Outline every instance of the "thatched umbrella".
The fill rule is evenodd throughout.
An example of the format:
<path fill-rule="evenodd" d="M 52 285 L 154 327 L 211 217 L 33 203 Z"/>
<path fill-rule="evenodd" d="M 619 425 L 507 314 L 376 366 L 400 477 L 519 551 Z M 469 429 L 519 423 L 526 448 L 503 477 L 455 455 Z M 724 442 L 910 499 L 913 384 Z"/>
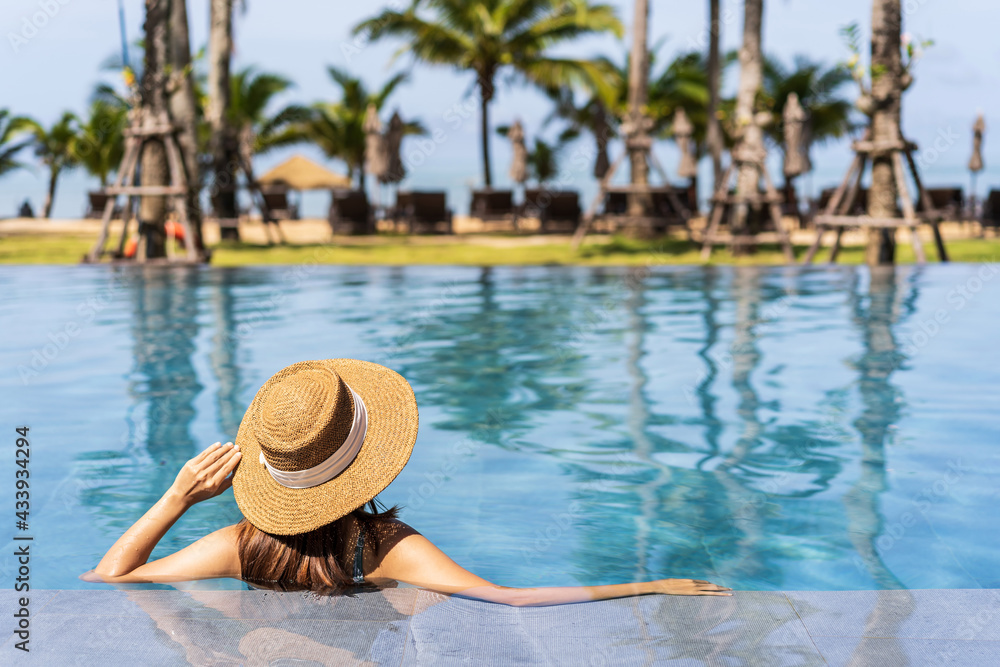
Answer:
<path fill-rule="evenodd" d="M 271 186 L 281 184 L 292 190 L 319 190 L 347 188 L 351 186 L 351 180 L 346 176 L 333 172 L 318 164 L 300 155 L 295 155 L 264 174 L 257 179 L 258 184 Z"/>
<path fill-rule="evenodd" d="M 363 124 L 363 129 L 366 135 L 365 160 L 365 168 L 368 173 L 381 180 L 388 169 L 388 159 L 386 153 L 385 141 L 382 133 L 383 127 L 378 115 L 378 110 L 374 104 L 369 104 Z"/>
<path fill-rule="evenodd" d="M 675 140 L 681 153 L 681 157 L 677 172 L 679 177 L 691 179 L 696 177 L 698 172 L 697 162 L 691 150 L 691 146 L 694 127 L 688 118 L 685 111 L 682 107 L 678 107 L 673 118 L 673 132 Z"/>
<path fill-rule="evenodd" d="M 512 144 L 512 160 L 509 174 L 511 178 L 515 183 L 522 184 L 528 180 L 528 153 L 525 142 L 525 135 L 522 124 L 519 120 L 515 120 L 508 132 L 508 138 Z"/>
<path fill-rule="evenodd" d="M 789 95 L 785 104 L 783 115 L 785 149 L 784 154 L 784 173 L 786 180 L 790 180 L 813 169 L 809 156 L 808 115 L 801 105 L 798 95 L 793 91 Z"/>
<path fill-rule="evenodd" d="M 387 164 L 384 174 L 378 178 L 383 184 L 393 184 L 401 182 L 406 177 L 406 171 L 401 158 L 401 144 L 405 129 L 405 125 L 397 110 L 390 119 L 389 125 L 384 137 L 384 148 Z"/>

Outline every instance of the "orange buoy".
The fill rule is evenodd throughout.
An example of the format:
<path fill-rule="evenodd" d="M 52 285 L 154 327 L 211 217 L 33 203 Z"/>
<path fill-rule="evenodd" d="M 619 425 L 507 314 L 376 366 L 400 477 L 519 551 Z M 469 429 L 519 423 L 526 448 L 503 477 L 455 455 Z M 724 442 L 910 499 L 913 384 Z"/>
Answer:
<path fill-rule="evenodd" d="M 180 223 L 172 221 L 167 221 L 164 226 L 167 235 L 175 238 L 178 242 L 183 244 L 185 241 L 185 236 L 183 227 Z M 123 253 L 125 258 L 134 258 L 137 252 L 138 240 L 138 236 L 132 236 L 127 241 Z"/>
<path fill-rule="evenodd" d="M 165 229 L 168 236 L 172 236 L 180 242 L 185 242 L 185 236 L 183 227 L 180 223 L 172 221 L 165 222 Z"/>

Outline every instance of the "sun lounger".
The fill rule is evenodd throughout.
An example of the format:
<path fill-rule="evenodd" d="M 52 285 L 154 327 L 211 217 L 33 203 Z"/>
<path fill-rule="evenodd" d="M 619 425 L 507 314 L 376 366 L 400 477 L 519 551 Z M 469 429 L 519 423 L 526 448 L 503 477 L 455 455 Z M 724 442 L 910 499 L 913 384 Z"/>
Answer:
<path fill-rule="evenodd" d="M 374 233 L 374 221 L 371 208 L 365 192 L 360 190 L 331 190 L 331 202 L 328 219 L 334 234 L 340 234 L 357 235 Z"/>
<path fill-rule="evenodd" d="M 934 211 L 941 215 L 945 220 L 958 220 L 963 217 L 964 201 L 964 197 L 962 187 L 949 187 L 947 188 L 927 188 L 926 191 L 931 201 Z M 918 201 L 918 211 L 924 211 L 923 203 Z"/>
<path fill-rule="evenodd" d="M 88 193 L 88 207 L 83 217 L 90 219 L 102 219 L 106 205 L 111 196 L 101 191 L 92 191 Z M 121 216 L 121 205 L 116 205 L 113 214 L 113 218 L 117 218 Z"/>
<path fill-rule="evenodd" d="M 981 222 L 983 228 L 993 228 L 995 231 L 1000 229 L 1000 190 L 991 190 L 983 205 L 983 212 Z"/>
<path fill-rule="evenodd" d="M 452 233 L 452 212 L 447 206 L 447 200 L 446 193 L 442 191 L 414 191 L 397 193 L 397 200 L 395 209 L 392 217 L 405 223 L 409 232 L 414 234 L 425 233 Z"/>
<path fill-rule="evenodd" d="M 297 207 L 289 202 L 288 193 L 288 189 L 281 187 L 261 188 L 261 193 L 263 197 L 271 218 L 275 220 L 295 220 L 299 218 Z"/>
<path fill-rule="evenodd" d="M 509 190 L 484 189 L 472 191 L 472 199 L 470 207 L 470 216 L 486 222 L 491 221 L 509 221 L 516 227 L 517 218 L 513 203 L 513 192 Z"/>
<path fill-rule="evenodd" d="M 579 224 L 582 214 L 578 192 L 570 190 L 526 189 L 525 194 L 525 200 L 521 207 L 521 216 L 526 217 L 537 217 L 540 221 L 540 232 L 545 233 L 557 231 L 556 227 L 562 228 L 562 231 L 574 231 Z"/>
<path fill-rule="evenodd" d="M 652 202 L 653 217 L 658 221 L 653 228 L 654 232 L 664 232 L 673 224 L 685 225 L 685 218 L 684 211 L 679 210 L 674 202 L 678 202 L 690 212 L 696 210 L 697 198 L 688 187 L 667 186 L 669 187 L 651 187 L 649 192 Z M 604 216 L 613 218 L 618 217 L 627 217 L 629 204 L 630 188 L 609 188 L 605 195 L 604 208 Z"/>

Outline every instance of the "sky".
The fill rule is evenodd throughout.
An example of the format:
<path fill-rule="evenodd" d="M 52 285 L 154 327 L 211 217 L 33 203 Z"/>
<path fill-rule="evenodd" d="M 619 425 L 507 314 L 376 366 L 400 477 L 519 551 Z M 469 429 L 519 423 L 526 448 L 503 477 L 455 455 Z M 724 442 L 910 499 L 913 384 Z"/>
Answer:
<path fill-rule="evenodd" d="M 447 68 L 414 65 L 406 56 L 392 60 L 400 43 L 366 43 L 351 36 L 351 28 L 390 3 L 304 0 L 247 0 L 245 11 L 237 16 L 235 67 L 249 66 L 287 76 L 297 84 L 276 105 L 336 100 L 336 89 L 327 76 L 326 65 L 344 67 L 376 88 L 398 70 L 412 71 L 412 79 L 391 98 L 388 113 L 397 106 L 404 117 L 418 119 L 432 132 L 433 140 L 408 140 L 403 152 L 411 172 L 403 187 L 445 189 L 456 212 L 465 213 L 469 188 L 481 182 L 477 106 L 468 95 L 472 76 Z M 904 0 L 904 31 L 935 42 L 915 68 L 915 83 L 904 99 L 904 133 L 919 145 L 924 180 L 931 185 L 969 187 L 968 164 L 972 124 L 978 111 L 986 116 L 985 172 L 980 175 L 978 191 L 1000 186 L 1000 140 L 991 141 L 990 130 L 1000 122 L 1000 43 L 994 36 L 1000 21 L 1000 5 L 994 0 Z M 109 75 L 100 73 L 101 63 L 120 51 L 117 0 L 4 0 L 0 15 L 0 107 L 51 124 L 65 109 L 83 113 L 96 83 Z M 800 54 L 831 65 L 848 56 L 839 32 L 842 26 L 856 21 L 868 35 L 872 0 L 766 0 L 763 48 L 786 62 Z M 681 52 L 706 48 L 707 2 L 651 0 L 650 43 L 662 42 L 661 63 Z M 541 132 L 551 137 L 558 127 L 541 128 L 551 106 L 533 89 L 514 85 L 501 89 L 491 110 L 494 126 L 521 119 L 530 138 Z M 0 217 L 12 215 L 26 198 L 39 211 L 47 188 L 47 173 L 27 150 L 22 154 L 31 167 L 0 178 Z M 851 160 L 846 139 L 813 150 L 815 171 L 801 183 L 807 194 L 838 183 Z M 83 213 L 86 190 L 97 188 L 97 180 L 76 169 L 59 180 L 54 217 L 77 217 Z M 620 59 L 628 44 L 610 37 L 584 39 L 561 51 L 584 56 L 602 53 Z M 738 48 L 742 29 L 742 2 L 722 0 L 723 48 Z M 193 47 L 200 50 L 207 42 L 208 0 L 188 0 Z M 343 172 L 343 166 L 328 160 L 315 148 L 305 146 L 261 155 L 255 164 L 259 174 L 297 151 Z M 563 160 L 565 184 L 580 189 L 588 199 L 596 188 L 587 168 L 574 170 L 571 145 Z M 501 137 L 492 137 L 493 168 L 498 187 L 508 185 L 509 146 Z M 128 40 L 141 38 L 142 0 L 124 0 Z M 661 163 L 672 173 L 679 160 L 674 144 L 663 140 L 654 148 Z M 304 214 L 325 216 L 328 195 L 314 192 L 303 200 Z M 631 0 L 606 0 L 619 7 L 623 22 L 631 24 Z M 771 155 L 772 172 L 780 175 L 780 156 Z M 710 180 L 710 163 L 702 162 L 703 184 Z M 733 89 L 738 71 L 733 67 L 726 88 Z M 844 94 L 853 99 L 857 91 L 845 86 Z"/>

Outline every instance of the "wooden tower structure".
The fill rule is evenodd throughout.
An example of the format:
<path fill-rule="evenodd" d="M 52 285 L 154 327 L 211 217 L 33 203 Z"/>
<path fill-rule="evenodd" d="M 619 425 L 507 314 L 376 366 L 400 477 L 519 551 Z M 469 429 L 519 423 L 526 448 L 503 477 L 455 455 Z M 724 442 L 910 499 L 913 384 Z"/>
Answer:
<path fill-rule="evenodd" d="M 572 245 L 575 250 L 582 242 L 602 203 L 606 201 L 612 179 L 626 157 L 631 161 L 631 185 L 614 190 L 627 194 L 627 210 L 624 215 L 616 216 L 616 226 L 646 235 L 655 233 L 666 221 L 662 212 L 654 209 L 654 194 L 660 191 L 649 184 L 649 172 L 651 167 L 657 171 L 663 183 L 664 194 L 673 211 L 686 227 L 691 214 L 673 189 L 664 171 L 652 152 L 653 139 L 650 134 L 655 124 L 644 110 L 648 103 L 650 62 L 648 47 L 649 0 L 635 0 L 635 8 L 629 78 L 629 110 L 620 128 L 625 140 L 625 151 L 616 159 L 600 181 L 599 192 L 591 206 L 582 217 L 573 238 Z"/>
<path fill-rule="evenodd" d="M 125 130 L 125 150 L 114 184 L 102 190 L 108 197 L 103 214 L 101 228 L 97 241 L 83 261 L 97 264 L 106 254 L 117 260 L 124 257 L 131 213 L 139 196 L 165 196 L 173 200 L 174 206 L 183 235 L 185 254 L 181 257 L 168 257 L 172 261 L 195 263 L 205 261 L 207 257 L 190 223 L 186 201 L 188 186 L 180 147 L 177 137 L 178 128 L 173 124 L 166 112 L 154 114 L 142 107 L 135 107 L 130 112 L 130 127 Z M 144 146 L 154 140 L 162 142 L 168 163 L 169 185 L 142 185 L 137 183 L 136 174 Z M 122 233 L 115 250 L 109 251 L 105 249 L 110 233 L 110 226 L 116 210 L 119 196 L 127 197 L 127 204 L 123 211 Z M 172 235 L 168 233 L 167 248 L 170 253 Z M 145 223 L 139 221 L 140 228 Z"/>
<path fill-rule="evenodd" d="M 830 200 L 824 212 L 815 218 L 817 236 L 803 260 L 804 265 L 811 263 L 821 247 L 824 233 L 836 229 L 836 237 L 830 253 L 829 262 L 835 262 L 839 253 L 843 234 L 849 228 L 869 229 L 874 228 L 895 230 L 903 227 L 907 227 L 917 263 L 926 263 L 926 254 L 917 230 L 920 224 L 929 224 L 932 229 L 939 259 L 943 262 L 948 262 L 947 251 L 939 227 L 943 215 L 935 210 L 930 197 L 923 186 L 913 153 L 917 148 L 917 144 L 904 140 L 873 142 L 868 132 L 862 140 L 853 142 L 852 146 L 855 156 L 844 179 Z M 874 158 L 888 156 L 893 166 L 893 177 L 899 197 L 903 217 L 874 218 L 867 215 L 849 215 L 859 195 L 864 174 Z M 915 197 L 911 198 L 906 178 L 905 160 L 916 187 Z M 901 130 L 897 136 L 903 137 Z"/>
<path fill-rule="evenodd" d="M 784 198 L 776 189 L 766 164 L 766 152 L 755 151 L 741 144 L 733 149 L 730 164 L 725 171 L 717 189 L 712 198 L 708 224 L 704 236 L 701 256 L 703 260 L 709 259 L 714 246 L 726 244 L 735 251 L 758 242 L 756 235 L 750 232 L 747 225 L 751 213 L 766 215 L 777 232 L 786 260 L 790 263 L 794 262 L 794 255 L 789 235 L 782 223 L 782 205 Z M 730 191 L 730 183 L 735 175 L 748 168 L 757 172 L 757 188 L 751 192 Z M 724 241 L 719 232 L 724 219 L 728 220 L 730 238 Z"/>

